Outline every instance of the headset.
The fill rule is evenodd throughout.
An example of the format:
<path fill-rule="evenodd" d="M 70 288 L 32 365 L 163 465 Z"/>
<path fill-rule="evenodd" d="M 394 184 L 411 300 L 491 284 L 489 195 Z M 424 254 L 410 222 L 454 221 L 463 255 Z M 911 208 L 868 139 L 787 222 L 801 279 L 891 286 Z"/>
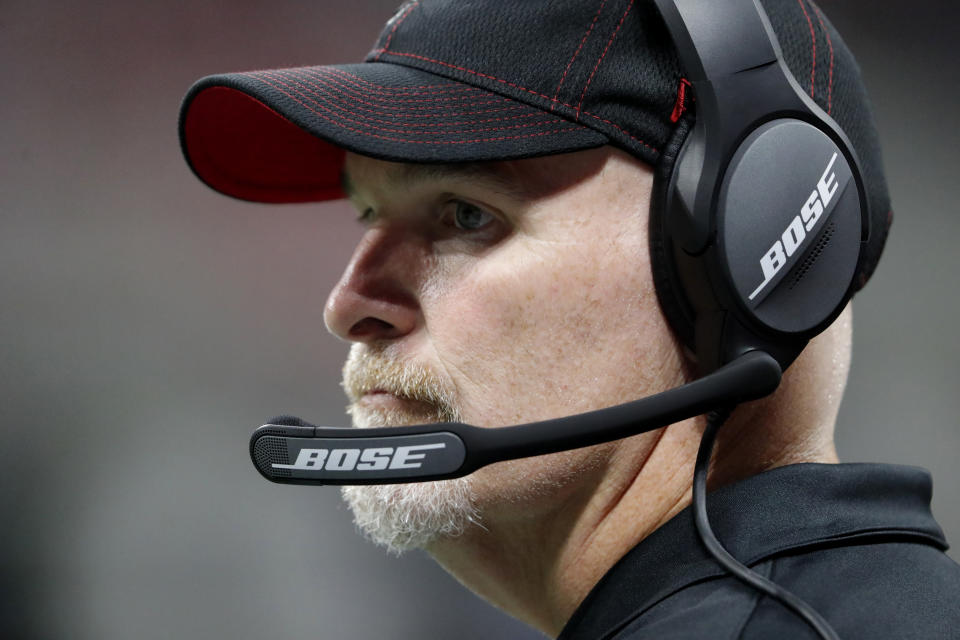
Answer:
<path fill-rule="evenodd" d="M 722 548 L 710 529 L 705 508 L 706 473 L 716 431 L 736 404 L 769 395 L 810 339 L 831 324 L 853 294 L 854 278 L 869 231 L 870 214 L 859 160 L 845 132 L 799 86 L 784 61 L 777 39 L 759 0 L 655 0 L 694 93 L 696 117 L 682 117 L 656 168 L 650 215 L 650 239 L 654 281 L 660 304 L 674 331 L 695 356 L 702 377 L 679 387 L 625 404 L 563 418 L 494 429 L 455 423 L 364 429 L 320 427 L 286 415 L 256 429 L 250 440 L 250 456 L 259 473 L 271 481 L 288 484 L 343 485 L 431 481 L 464 476 L 490 463 L 587 446 L 631 436 L 710 412 L 698 455 L 694 479 L 694 517 L 704 546 L 732 575 L 782 602 L 825 638 L 838 638 L 827 622 L 798 598 L 740 564 Z"/>

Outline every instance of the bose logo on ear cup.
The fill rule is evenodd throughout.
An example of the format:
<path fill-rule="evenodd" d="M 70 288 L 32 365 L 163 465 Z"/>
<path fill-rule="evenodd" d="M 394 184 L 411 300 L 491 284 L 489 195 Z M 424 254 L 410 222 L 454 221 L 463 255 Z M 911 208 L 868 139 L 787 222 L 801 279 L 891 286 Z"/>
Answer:
<path fill-rule="evenodd" d="M 753 300 L 785 265 L 805 240 L 808 232 L 812 230 L 837 191 L 839 184 L 836 180 L 836 173 L 830 173 L 838 155 L 835 151 L 815 188 L 801 208 L 799 214 L 793 218 L 780 237 L 760 259 L 759 263 L 765 280 L 750 294 L 749 300 Z"/>

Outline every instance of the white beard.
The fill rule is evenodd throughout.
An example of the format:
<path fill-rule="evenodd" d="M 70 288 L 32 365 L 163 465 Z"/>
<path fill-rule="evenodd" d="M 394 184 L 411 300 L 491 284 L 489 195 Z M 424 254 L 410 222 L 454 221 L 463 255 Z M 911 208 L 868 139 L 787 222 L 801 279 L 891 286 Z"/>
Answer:
<path fill-rule="evenodd" d="M 440 481 L 386 485 L 344 486 L 340 492 L 353 513 L 355 525 L 373 542 L 398 555 L 405 551 L 425 547 L 438 538 L 446 538 L 459 536 L 472 524 L 479 524 L 480 518 L 475 503 L 471 477 Z M 411 398 L 422 403 L 417 411 L 389 411 L 352 404 L 347 408 L 355 428 L 365 428 L 454 421 L 461 421 L 450 393 L 435 375 L 421 368 L 396 362 L 357 344 L 352 348 L 344 369 L 344 388 L 353 403 L 369 388 L 384 388 L 399 396 Z"/>
<path fill-rule="evenodd" d="M 457 478 L 450 480 L 392 485 L 342 486 L 342 496 L 353 512 L 355 525 L 373 542 L 398 555 L 407 550 L 424 548 L 435 539 L 460 536 L 470 524 L 479 522 L 479 518 L 473 503 L 470 478 Z"/>

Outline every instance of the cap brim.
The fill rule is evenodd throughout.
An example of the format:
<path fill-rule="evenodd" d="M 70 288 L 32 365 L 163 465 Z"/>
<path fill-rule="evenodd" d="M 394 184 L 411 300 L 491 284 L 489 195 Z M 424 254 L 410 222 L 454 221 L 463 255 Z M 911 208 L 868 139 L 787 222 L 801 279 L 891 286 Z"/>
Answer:
<path fill-rule="evenodd" d="M 388 63 L 365 63 L 348 65 L 307 67 L 207 76 L 196 83 L 185 97 L 180 114 L 180 138 L 185 158 L 198 177 L 215 190 L 240 199 L 263 202 L 304 202 L 342 198 L 340 179 L 345 150 L 385 160 L 422 163 L 442 163 L 516 159 L 597 147 L 609 141 L 603 134 L 552 113 L 493 92 L 416 69 Z"/>

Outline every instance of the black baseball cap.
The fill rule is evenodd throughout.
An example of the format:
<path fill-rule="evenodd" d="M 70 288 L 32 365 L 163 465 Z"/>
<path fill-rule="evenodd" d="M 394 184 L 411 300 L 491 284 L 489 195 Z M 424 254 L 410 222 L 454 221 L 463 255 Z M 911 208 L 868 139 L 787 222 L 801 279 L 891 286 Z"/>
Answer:
<path fill-rule="evenodd" d="M 695 118 L 695 100 L 659 11 L 651 0 L 409 0 L 391 17 L 364 63 L 265 70 L 208 76 L 195 83 L 182 102 L 179 125 L 182 150 L 195 175 L 215 190 L 240 199 L 271 203 L 319 201 L 343 197 L 340 181 L 345 150 L 385 160 L 418 163 L 449 163 L 528 158 L 613 144 L 655 167 L 683 118 Z M 879 259 L 892 217 L 877 132 L 857 62 L 827 17 L 811 0 L 761 0 L 779 41 L 785 61 L 798 83 L 844 129 L 859 156 L 871 211 L 871 236 L 860 264 L 857 287 L 864 285 Z"/>

